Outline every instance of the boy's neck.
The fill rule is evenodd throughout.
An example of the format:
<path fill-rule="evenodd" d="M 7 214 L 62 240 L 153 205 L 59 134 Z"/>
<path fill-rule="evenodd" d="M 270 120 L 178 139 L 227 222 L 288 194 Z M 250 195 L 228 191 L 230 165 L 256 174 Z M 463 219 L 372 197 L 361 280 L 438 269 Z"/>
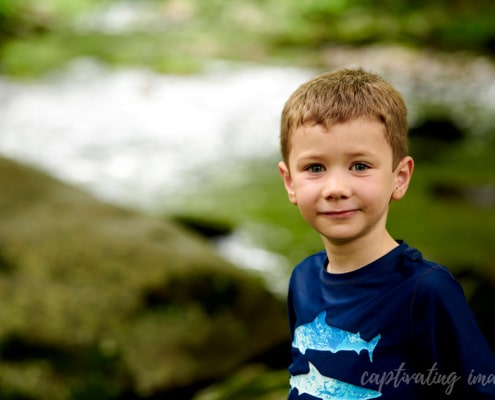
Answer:
<path fill-rule="evenodd" d="M 347 243 L 333 243 L 323 239 L 329 263 L 326 267 L 327 272 L 339 274 L 342 273 L 351 272 L 367 265 L 383 256 L 389 252 L 399 245 L 390 235 L 386 230 L 381 238 L 376 237 L 371 240 L 367 237 Z"/>

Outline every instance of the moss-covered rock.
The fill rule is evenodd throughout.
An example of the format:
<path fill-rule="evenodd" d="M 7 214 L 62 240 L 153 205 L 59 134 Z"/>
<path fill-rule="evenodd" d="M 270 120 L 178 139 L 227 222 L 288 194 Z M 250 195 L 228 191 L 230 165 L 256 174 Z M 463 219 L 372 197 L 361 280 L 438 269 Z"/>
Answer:
<path fill-rule="evenodd" d="M 254 400 L 286 400 L 290 390 L 289 381 L 289 372 L 285 369 L 274 370 L 266 368 L 264 365 L 252 364 L 238 371 L 221 384 L 213 385 L 197 393 L 193 400 Z"/>
<path fill-rule="evenodd" d="M 53 400 L 90 399 L 144 398 L 171 390 L 223 379 L 239 366 L 287 340 L 285 306 L 264 288 L 261 282 L 244 271 L 236 268 L 218 256 L 206 240 L 173 223 L 102 202 L 79 190 L 31 168 L 6 159 L 0 160 L 0 398 L 47 399 Z"/>

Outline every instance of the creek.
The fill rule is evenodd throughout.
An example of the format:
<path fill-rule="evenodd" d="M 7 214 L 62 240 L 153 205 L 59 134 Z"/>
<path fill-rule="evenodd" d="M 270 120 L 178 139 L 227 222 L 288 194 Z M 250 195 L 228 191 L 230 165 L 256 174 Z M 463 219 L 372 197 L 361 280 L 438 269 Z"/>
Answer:
<path fill-rule="evenodd" d="M 37 167 L 65 181 L 81 187 L 107 201 L 150 212 L 183 193 L 192 193 L 216 174 L 238 165 L 258 159 L 278 156 L 278 128 L 280 112 L 287 97 L 301 83 L 320 72 L 314 69 L 226 62 L 220 60 L 209 62 L 201 74 L 188 76 L 162 75 L 145 68 L 112 69 L 91 59 L 80 58 L 38 81 L 22 82 L 0 76 L 0 154 Z M 495 107 L 495 67 L 489 60 L 478 57 L 458 59 L 452 56 L 439 56 L 393 48 L 373 47 L 359 50 L 337 48 L 328 50 L 329 68 L 360 66 L 380 73 L 402 92 L 408 105 L 412 124 L 431 109 L 439 106 L 449 111 L 450 117 L 479 137 L 489 134 L 493 121 L 492 111 Z M 263 260 L 260 264 L 273 266 L 272 271 L 284 263 L 282 257 L 250 244 L 242 235 L 234 234 L 229 241 L 223 241 L 219 247 L 222 252 L 239 264 L 252 264 L 253 256 Z"/>

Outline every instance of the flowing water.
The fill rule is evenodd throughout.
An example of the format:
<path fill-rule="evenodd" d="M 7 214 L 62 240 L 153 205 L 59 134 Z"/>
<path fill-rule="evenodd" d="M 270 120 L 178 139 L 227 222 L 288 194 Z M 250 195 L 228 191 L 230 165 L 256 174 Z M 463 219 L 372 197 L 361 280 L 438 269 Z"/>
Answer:
<path fill-rule="evenodd" d="M 179 192 L 193 191 L 196 184 L 202 182 L 217 170 L 262 157 L 277 156 L 279 115 L 285 100 L 297 86 L 319 71 L 309 69 L 262 65 L 229 63 L 218 61 L 209 63 L 202 74 L 190 76 L 161 75 L 144 68 L 112 70 L 92 60 L 78 59 L 58 72 L 35 82 L 23 83 L 0 77 L 0 154 L 40 168 L 63 180 L 77 185 L 108 201 L 143 210 L 151 210 Z M 434 60 L 428 55 L 413 55 L 414 61 L 408 61 L 411 55 L 388 49 L 372 48 L 358 52 L 336 49 L 329 52 L 329 65 L 344 67 L 360 65 L 382 74 L 403 92 L 413 122 L 429 104 L 446 106 L 453 118 L 476 134 L 485 135 L 493 123 L 492 111 L 495 107 L 495 68 L 491 62 L 477 57 L 463 63 L 450 59 Z M 253 256 L 273 271 L 284 262 L 280 257 L 253 246 L 244 238 L 235 235 L 218 246 L 222 252 L 239 264 L 252 264 Z"/>
<path fill-rule="evenodd" d="M 278 114 L 284 100 L 295 86 L 310 75 L 309 71 L 261 66 L 227 66 L 220 62 L 214 63 L 200 76 L 177 76 L 159 75 L 145 69 L 110 71 L 90 60 L 78 60 L 61 73 L 36 83 L 25 84 L 0 79 L 0 153 L 44 169 L 62 179 L 84 187 L 102 198 L 129 206 L 148 209 L 177 191 L 188 190 L 215 164 L 225 164 L 277 153 Z"/>

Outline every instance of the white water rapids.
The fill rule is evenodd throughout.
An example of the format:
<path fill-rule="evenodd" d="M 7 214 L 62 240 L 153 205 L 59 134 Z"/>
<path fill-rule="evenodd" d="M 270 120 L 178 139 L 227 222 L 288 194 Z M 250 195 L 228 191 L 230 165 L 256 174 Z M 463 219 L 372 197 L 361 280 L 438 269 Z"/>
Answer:
<path fill-rule="evenodd" d="M 297 84 L 309 76 L 309 72 L 304 70 L 253 66 L 228 68 L 220 63 L 212 65 L 201 76 L 182 76 L 160 75 L 144 69 L 110 71 L 89 60 L 78 60 L 63 73 L 36 83 L 25 84 L 0 79 L 0 153 L 43 169 L 64 180 L 86 188 L 98 196 L 117 203 L 146 209 L 179 190 L 189 190 L 212 166 L 276 154 L 278 143 L 278 118 L 284 101 Z"/>

